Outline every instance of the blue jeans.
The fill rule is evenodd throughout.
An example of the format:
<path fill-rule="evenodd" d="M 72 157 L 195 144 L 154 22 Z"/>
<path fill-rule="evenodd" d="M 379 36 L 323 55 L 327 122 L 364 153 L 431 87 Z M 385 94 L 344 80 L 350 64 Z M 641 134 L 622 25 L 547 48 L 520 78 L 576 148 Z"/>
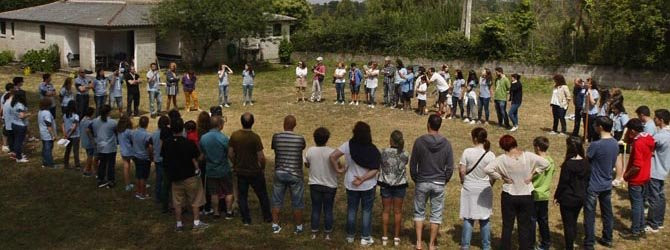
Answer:
<path fill-rule="evenodd" d="M 283 172 L 275 172 L 273 183 L 272 198 L 272 208 L 281 208 L 287 188 L 291 193 L 291 201 L 293 209 L 304 209 L 304 182 L 302 178 Z"/>
<path fill-rule="evenodd" d="M 356 228 L 355 230 L 357 213 L 359 208 L 359 203 L 361 207 L 362 226 L 361 224 L 361 237 L 367 239 L 371 238 L 372 222 L 372 210 L 375 197 L 375 188 L 371 189 L 366 191 L 357 191 L 347 190 L 347 214 L 346 231 L 347 237 L 352 238 L 355 236 Z"/>
<path fill-rule="evenodd" d="M 550 249 L 551 242 L 551 238 L 548 217 L 548 208 L 549 200 L 543 201 L 534 201 L 534 206 L 535 208 L 534 213 L 531 214 L 532 227 L 533 237 L 533 242 L 535 242 L 535 238 L 536 227 L 539 227 L 540 237 L 540 241 L 539 248 L 544 249 Z"/>
<path fill-rule="evenodd" d="M 658 229 L 658 227 L 663 226 L 666 205 L 666 201 L 664 193 L 664 180 L 662 180 L 651 178 L 647 185 L 646 194 L 647 199 L 649 202 L 649 211 L 647 217 L 647 224 L 654 229 Z"/>
<path fill-rule="evenodd" d="M 385 105 L 389 105 L 390 104 L 392 100 L 391 99 L 393 94 L 392 91 L 394 83 L 392 82 L 388 82 L 384 81 L 383 84 L 384 85 L 383 88 L 384 93 L 383 94 L 383 100 Z"/>
<path fill-rule="evenodd" d="M 229 89 L 229 85 L 219 85 L 219 91 L 218 100 L 219 106 L 223 105 L 228 104 L 228 97 Z"/>
<path fill-rule="evenodd" d="M 461 249 L 465 250 L 469 249 L 470 245 L 473 228 L 475 221 L 479 221 L 481 238 L 482 242 L 482 250 L 488 250 L 491 248 L 490 233 L 491 227 L 489 223 L 489 219 L 484 220 L 480 220 L 464 219 L 462 231 L 461 242 Z"/>
<path fill-rule="evenodd" d="M 54 167 L 53 151 L 54 141 L 52 140 L 42 140 L 42 165 L 48 167 Z"/>
<path fill-rule="evenodd" d="M 587 190 L 587 192 L 584 207 L 584 228 L 585 234 L 584 247 L 592 250 L 595 242 L 595 210 L 597 201 L 600 201 L 601 218 L 603 226 L 602 235 L 603 241 L 610 243 L 612 242 L 613 226 L 613 216 L 611 200 L 611 190 L 609 190 L 598 192 Z"/>
<path fill-rule="evenodd" d="M 482 109 L 484 110 L 485 114 L 486 121 L 490 120 L 489 119 L 490 114 L 489 107 L 489 102 L 491 98 L 490 97 L 488 98 L 479 97 L 478 110 L 478 120 L 482 120 Z"/>
<path fill-rule="evenodd" d="M 522 104 L 516 104 L 512 103 L 510 108 L 509 111 L 509 117 L 512 122 L 513 127 L 514 126 L 518 126 L 518 111 L 521 105 Z"/>
<path fill-rule="evenodd" d="M 507 101 L 501 100 L 494 100 L 496 112 L 498 119 L 498 126 L 503 126 L 509 127 L 509 123 L 508 116 L 506 108 L 507 104 Z"/>
<path fill-rule="evenodd" d="M 435 184 L 430 182 L 422 182 L 416 184 L 415 190 L 414 203 L 414 221 L 425 221 L 425 215 L 426 205 L 430 199 L 431 206 L 430 217 L 430 223 L 435 224 L 441 224 L 444 204 L 445 192 L 444 185 Z"/>
<path fill-rule="evenodd" d="M 370 105 L 374 105 L 375 103 L 375 96 L 376 88 L 366 88 L 366 93 L 370 94 L 369 95 L 369 100 L 368 104 Z"/>
<path fill-rule="evenodd" d="M 344 86 L 345 83 L 343 82 L 341 83 L 335 83 L 337 97 L 336 101 L 343 102 L 345 101 Z"/>
<path fill-rule="evenodd" d="M 243 101 L 246 105 L 246 103 L 250 103 L 252 102 L 253 86 L 254 85 L 243 85 Z"/>
<path fill-rule="evenodd" d="M 13 145 L 14 143 L 13 149 L 17 159 L 23 158 L 22 157 L 22 151 L 25 139 L 27 132 L 27 126 L 21 126 L 16 124 L 12 124 L 12 131 L 14 136 L 13 139 Z"/>
<path fill-rule="evenodd" d="M 94 99 L 96 107 L 96 116 L 98 116 L 100 111 L 102 107 L 103 106 L 105 105 L 105 101 L 107 96 L 105 95 L 101 96 L 94 96 Z"/>
<path fill-rule="evenodd" d="M 628 186 L 628 192 L 631 205 L 631 221 L 632 219 L 631 231 L 634 233 L 639 233 L 643 232 L 644 228 L 644 186 Z"/>
<path fill-rule="evenodd" d="M 162 98 L 160 90 L 155 90 L 157 91 L 148 91 L 149 99 L 149 103 L 150 115 L 154 115 L 161 112 L 162 106 Z M 154 105 L 158 106 L 157 107 L 157 111 L 155 106 Z"/>
<path fill-rule="evenodd" d="M 336 189 L 320 185 L 310 185 L 310 193 L 312 205 L 311 220 L 311 229 L 313 233 L 318 232 L 320 227 L 320 219 L 322 211 L 324 215 L 324 232 L 329 233 L 333 231 L 333 224 L 334 219 L 333 214 L 333 207 L 336 191 Z"/>

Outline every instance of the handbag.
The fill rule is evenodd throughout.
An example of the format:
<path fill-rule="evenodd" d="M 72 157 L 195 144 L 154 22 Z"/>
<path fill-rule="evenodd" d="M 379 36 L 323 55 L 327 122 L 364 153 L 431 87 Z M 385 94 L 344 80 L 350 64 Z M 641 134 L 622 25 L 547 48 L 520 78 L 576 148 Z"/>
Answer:
<path fill-rule="evenodd" d="M 469 174 L 478 167 L 478 165 L 484 157 L 489 151 L 490 150 L 486 150 L 478 160 L 475 164 L 474 167 L 469 170 L 464 174 L 467 176 Z"/>

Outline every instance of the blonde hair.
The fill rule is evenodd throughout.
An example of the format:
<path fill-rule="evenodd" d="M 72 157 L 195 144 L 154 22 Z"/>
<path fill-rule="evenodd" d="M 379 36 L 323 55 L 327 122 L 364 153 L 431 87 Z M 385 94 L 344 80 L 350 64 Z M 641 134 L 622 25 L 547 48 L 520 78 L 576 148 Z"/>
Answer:
<path fill-rule="evenodd" d="M 172 70 L 176 71 L 177 64 L 175 62 L 171 62 L 168 67 L 171 71 Z"/>

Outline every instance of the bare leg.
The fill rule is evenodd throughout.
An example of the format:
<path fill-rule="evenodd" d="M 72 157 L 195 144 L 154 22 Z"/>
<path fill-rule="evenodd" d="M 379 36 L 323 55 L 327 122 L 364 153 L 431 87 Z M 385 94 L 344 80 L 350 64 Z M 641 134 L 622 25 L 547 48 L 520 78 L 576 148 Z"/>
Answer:
<path fill-rule="evenodd" d="M 401 198 L 399 199 L 395 199 L 393 200 L 394 212 L 394 226 L 395 228 L 394 237 L 399 238 L 402 225 L 402 215 L 403 199 Z"/>
<path fill-rule="evenodd" d="M 123 171 L 125 184 L 126 188 L 129 184 L 130 185 L 130 167 L 130 162 L 131 161 L 123 159 Z"/>
<path fill-rule="evenodd" d="M 192 210 L 193 216 L 194 221 L 199 221 L 199 207 L 196 206 L 192 206 Z"/>
<path fill-rule="evenodd" d="M 302 218 L 303 220 L 302 211 L 303 213 L 302 209 L 297 209 L 293 211 L 294 217 L 294 221 L 296 226 L 298 225 L 302 225 L 303 223 Z"/>
<path fill-rule="evenodd" d="M 422 246 L 422 237 L 423 225 L 423 221 L 415 221 L 416 240 L 416 249 L 423 249 Z"/>
<path fill-rule="evenodd" d="M 211 198 L 211 208 L 213 209 L 215 217 L 216 216 L 220 216 L 219 201 L 219 196 L 215 194 L 212 194 L 210 198 Z"/>
<path fill-rule="evenodd" d="M 272 218 L 272 222 L 275 224 L 279 224 L 279 220 L 280 208 L 272 208 L 271 210 Z"/>
<path fill-rule="evenodd" d="M 384 198 L 382 199 L 383 207 L 382 219 L 383 223 L 383 237 L 387 237 L 388 235 L 388 228 L 389 216 L 392 204 L 392 199 L 390 198 Z"/>
<path fill-rule="evenodd" d="M 430 232 L 430 238 L 429 249 L 431 250 L 436 249 L 435 246 L 436 241 L 439 228 L 439 224 L 431 223 Z"/>
<path fill-rule="evenodd" d="M 615 163 L 616 175 L 616 179 L 614 180 L 623 180 L 623 172 L 624 174 L 623 167 L 623 157 L 625 157 L 625 154 L 620 154 L 617 156 L 616 165 Z"/>
<path fill-rule="evenodd" d="M 226 195 L 225 197 L 225 201 L 227 210 L 226 210 L 229 214 L 233 212 L 233 208 L 234 196 L 232 195 Z"/>

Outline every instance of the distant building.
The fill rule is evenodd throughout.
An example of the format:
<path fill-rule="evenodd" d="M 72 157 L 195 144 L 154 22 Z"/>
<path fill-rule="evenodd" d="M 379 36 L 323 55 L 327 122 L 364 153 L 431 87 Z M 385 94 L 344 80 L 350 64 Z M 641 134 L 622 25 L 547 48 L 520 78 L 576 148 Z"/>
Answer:
<path fill-rule="evenodd" d="M 171 60 L 194 62 L 199 55 L 193 54 L 193 46 L 188 44 L 178 35 L 167 38 L 158 37 L 156 27 L 149 19 L 151 10 L 159 0 L 62 0 L 53 3 L 0 13 L 0 50 L 13 50 L 18 61 L 29 49 L 41 49 L 56 43 L 60 51 L 60 63 L 62 68 L 77 67 L 92 69 L 100 67 L 111 69 L 122 60 L 129 61 L 133 59 L 139 70 L 144 70 L 153 62 L 160 60 L 162 65 Z M 215 64 L 222 60 L 229 60 L 228 53 L 232 48 L 243 60 L 278 60 L 278 50 L 279 42 L 283 37 L 290 38 L 290 27 L 297 20 L 292 17 L 274 14 L 270 14 L 265 38 L 245 39 L 242 44 L 232 43 L 223 40 L 213 46 L 206 57 L 205 64 L 210 65 Z"/>

